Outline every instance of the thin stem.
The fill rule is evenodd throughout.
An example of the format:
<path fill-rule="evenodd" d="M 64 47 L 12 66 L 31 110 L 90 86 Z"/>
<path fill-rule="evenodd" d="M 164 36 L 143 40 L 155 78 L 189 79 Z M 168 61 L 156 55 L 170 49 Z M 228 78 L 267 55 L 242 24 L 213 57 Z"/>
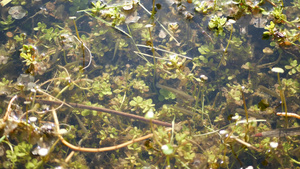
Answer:
<path fill-rule="evenodd" d="M 141 54 L 140 53 L 141 53 L 138 47 L 137 46 L 137 45 L 134 40 L 131 33 L 130 28 L 127 24 L 128 33 L 129 31 L 130 38 L 135 46 L 135 47 L 139 53 L 137 53 L 136 54 L 143 59 L 148 63 L 150 62 Z"/>
<path fill-rule="evenodd" d="M 152 133 L 153 133 L 153 137 L 157 144 L 159 144 L 160 148 L 162 145 L 157 138 L 157 136 L 154 130 L 154 126 L 153 125 L 152 120 L 150 120 L 150 124 Z"/>
<path fill-rule="evenodd" d="M 178 45 L 180 45 L 179 41 L 171 34 L 167 28 L 165 28 L 163 24 L 161 24 L 157 19 L 156 21 L 163 29 L 165 31 L 170 35 L 172 39 L 174 39 Z M 150 15 L 151 15 L 151 12 L 149 11 L 139 2 L 138 4 Z"/>
<path fill-rule="evenodd" d="M 73 21 L 76 33 L 78 39 L 81 43 L 81 47 L 83 55 L 83 63 L 81 64 L 83 64 L 82 68 L 86 67 L 85 66 L 85 55 L 84 46 L 83 42 L 80 37 L 79 34 L 76 23 L 75 19 L 73 19 Z M 84 70 L 83 68 L 82 70 Z"/>
<path fill-rule="evenodd" d="M 153 86 L 155 86 L 156 76 L 156 64 L 155 53 L 155 49 L 153 47 L 153 38 L 151 32 L 151 30 L 152 29 L 148 28 L 150 37 L 151 44 L 151 48 L 153 59 L 153 66 L 154 64 L 153 73 Z"/>
<path fill-rule="evenodd" d="M 187 59 L 192 60 L 192 58 L 187 56 L 183 55 L 173 52 L 158 48 L 159 47 L 156 47 L 152 46 L 154 47 L 139 44 L 136 44 L 137 48 L 138 47 L 151 48 L 149 49 L 154 48 L 156 50 L 168 53 L 172 54 L 176 54 L 177 56 L 182 57 Z"/>
<path fill-rule="evenodd" d="M 152 12 L 151 17 L 154 18 L 155 12 L 155 0 L 151 0 L 153 1 L 152 8 Z"/>
<path fill-rule="evenodd" d="M 288 120 L 287 109 L 286 102 L 282 86 L 280 79 L 280 77 L 279 73 L 277 73 L 278 81 L 278 83 L 280 87 L 280 95 L 283 105 L 285 113 L 285 128 L 288 128 Z"/>
<path fill-rule="evenodd" d="M 245 139 L 246 143 L 248 139 L 247 138 L 249 137 L 247 137 L 249 129 L 248 113 L 247 107 L 245 99 L 244 92 L 241 90 L 243 89 L 240 90 L 242 94 L 244 108 L 245 112 L 246 120 L 246 126 Z"/>
<path fill-rule="evenodd" d="M 222 56 L 221 61 L 220 61 L 218 66 L 217 69 L 221 66 L 221 64 L 225 59 L 225 54 L 227 54 L 227 51 L 229 47 L 231 41 L 233 30 L 233 24 L 231 24 L 231 28 L 230 37 L 229 37 L 227 45 L 224 51 Z"/>

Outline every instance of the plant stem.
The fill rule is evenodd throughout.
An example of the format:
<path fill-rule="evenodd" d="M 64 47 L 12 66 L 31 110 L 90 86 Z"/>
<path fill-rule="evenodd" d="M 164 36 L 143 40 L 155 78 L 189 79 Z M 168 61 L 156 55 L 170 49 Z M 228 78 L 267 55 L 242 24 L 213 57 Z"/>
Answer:
<path fill-rule="evenodd" d="M 81 43 L 81 47 L 83 55 L 83 62 L 82 65 L 83 63 L 82 68 L 86 67 L 85 66 L 85 55 L 84 46 L 83 42 L 80 37 L 79 34 L 76 23 L 75 19 L 73 19 L 74 27 L 75 27 L 76 35 L 79 40 Z M 84 70 L 83 68 L 82 70 Z"/>
<path fill-rule="evenodd" d="M 280 95 L 282 103 L 284 108 L 285 116 L 285 128 L 288 128 L 288 122 L 287 109 L 286 102 L 282 86 L 280 79 L 280 77 L 279 73 L 277 73 L 278 81 L 278 83 L 280 87 Z"/>
<path fill-rule="evenodd" d="M 221 61 L 220 61 L 218 66 L 217 69 L 219 69 L 219 66 L 220 68 L 222 62 L 223 62 L 225 58 L 225 54 L 227 54 L 227 51 L 231 41 L 233 30 L 233 24 L 231 24 L 231 28 L 230 37 L 229 37 L 227 45 L 224 51 L 222 56 Z"/>
<path fill-rule="evenodd" d="M 245 99 L 244 93 L 241 88 L 240 90 L 242 94 L 244 108 L 245 112 L 246 120 L 246 129 L 245 138 L 245 142 L 247 142 L 248 138 L 247 140 L 248 136 L 247 138 L 249 129 L 248 115 L 248 112 Z"/>

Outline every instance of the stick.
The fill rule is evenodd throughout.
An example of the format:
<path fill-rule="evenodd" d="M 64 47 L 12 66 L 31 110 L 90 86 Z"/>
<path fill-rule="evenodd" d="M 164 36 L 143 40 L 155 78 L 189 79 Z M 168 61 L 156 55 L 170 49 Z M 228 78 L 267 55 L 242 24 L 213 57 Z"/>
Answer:
<path fill-rule="evenodd" d="M 60 132 L 56 132 L 58 133 L 57 135 L 61 142 L 68 147 L 76 151 L 87 152 L 100 152 L 111 151 L 119 149 L 127 146 L 136 142 L 140 141 L 153 137 L 153 134 L 149 134 L 145 136 L 135 139 L 132 140 L 115 146 L 99 148 L 87 148 L 75 146 L 66 141 L 59 133 Z M 56 130 L 59 131 L 59 124 L 56 112 L 55 110 L 52 111 L 54 122 L 55 122 Z M 165 131 L 169 131 L 173 129 L 172 128 L 170 128 Z"/>
<path fill-rule="evenodd" d="M 281 116 L 282 116 L 292 117 L 300 119 L 300 115 L 295 113 L 287 112 L 288 113 L 282 112 L 277 112 L 276 115 Z"/>
<path fill-rule="evenodd" d="M 8 105 L 7 110 L 4 117 L 3 118 L 3 122 L 4 122 L 8 119 L 9 115 L 11 112 L 11 106 L 13 102 L 17 97 L 17 95 L 15 95 L 10 101 Z"/>
<path fill-rule="evenodd" d="M 100 112 L 105 112 L 107 113 L 119 115 L 135 119 L 142 121 L 144 121 L 150 123 L 150 120 L 145 118 L 141 116 L 136 115 L 123 112 L 120 111 L 103 108 L 91 106 L 83 105 L 84 104 L 71 103 L 67 103 L 63 105 L 68 105 L 74 108 L 80 108 L 84 109 L 93 110 Z M 58 101 L 44 100 L 38 100 L 37 98 L 36 102 L 46 104 L 52 105 L 55 104 L 60 104 L 62 103 Z M 168 127 L 172 127 L 172 124 L 170 123 L 165 122 L 157 120 L 152 120 L 152 123 L 155 124 Z"/>

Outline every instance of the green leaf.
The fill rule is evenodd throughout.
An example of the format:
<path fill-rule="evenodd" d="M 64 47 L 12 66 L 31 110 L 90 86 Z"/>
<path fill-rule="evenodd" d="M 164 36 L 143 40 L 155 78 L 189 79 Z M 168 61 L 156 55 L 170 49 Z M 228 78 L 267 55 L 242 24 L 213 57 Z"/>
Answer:
<path fill-rule="evenodd" d="M 292 69 L 293 67 L 289 65 L 287 65 L 286 64 L 285 69 Z"/>
<path fill-rule="evenodd" d="M 298 65 L 296 69 L 299 73 L 300 71 L 300 65 Z"/>
<path fill-rule="evenodd" d="M 297 60 L 293 60 L 290 64 L 292 67 L 296 67 L 297 65 Z"/>
<path fill-rule="evenodd" d="M 81 113 L 82 116 L 88 116 L 90 113 L 90 111 L 88 110 L 83 110 Z"/>

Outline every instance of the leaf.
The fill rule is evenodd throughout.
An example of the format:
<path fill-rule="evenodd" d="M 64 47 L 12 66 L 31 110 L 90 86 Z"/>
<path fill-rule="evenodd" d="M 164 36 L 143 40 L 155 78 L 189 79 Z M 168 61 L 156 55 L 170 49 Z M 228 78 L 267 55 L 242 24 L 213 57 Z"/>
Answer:
<path fill-rule="evenodd" d="M 293 60 L 290 64 L 292 67 L 296 67 L 297 65 L 297 60 Z"/>
<path fill-rule="evenodd" d="M 275 67 L 271 69 L 272 72 L 279 73 L 284 73 L 284 70 L 282 68 L 278 67 Z"/>
<path fill-rule="evenodd" d="M 129 102 L 130 106 L 134 106 L 134 108 L 137 104 L 136 101 L 133 100 Z"/>
<path fill-rule="evenodd" d="M 296 69 L 299 73 L 300 71 L 300 65 L 298 65 Z"/>
<path fill-rule="evenodd" d="M 24 53 L 20 53 L 20 56 L 26 60 L 30 58 L 30 56 L 28 56 L 28 55 Z"/>
<path fill-rule="evenodd" d="M 90 113 L 90 111 L 88 110 L 83 110 L 81 113 L 82 116 L 88 116 Z"/>
<path fill-rule="evenodd" d="M 292 69 L 293 67 L 289 65 L 287 65 L 286 64 L 285 69 Z"/>

